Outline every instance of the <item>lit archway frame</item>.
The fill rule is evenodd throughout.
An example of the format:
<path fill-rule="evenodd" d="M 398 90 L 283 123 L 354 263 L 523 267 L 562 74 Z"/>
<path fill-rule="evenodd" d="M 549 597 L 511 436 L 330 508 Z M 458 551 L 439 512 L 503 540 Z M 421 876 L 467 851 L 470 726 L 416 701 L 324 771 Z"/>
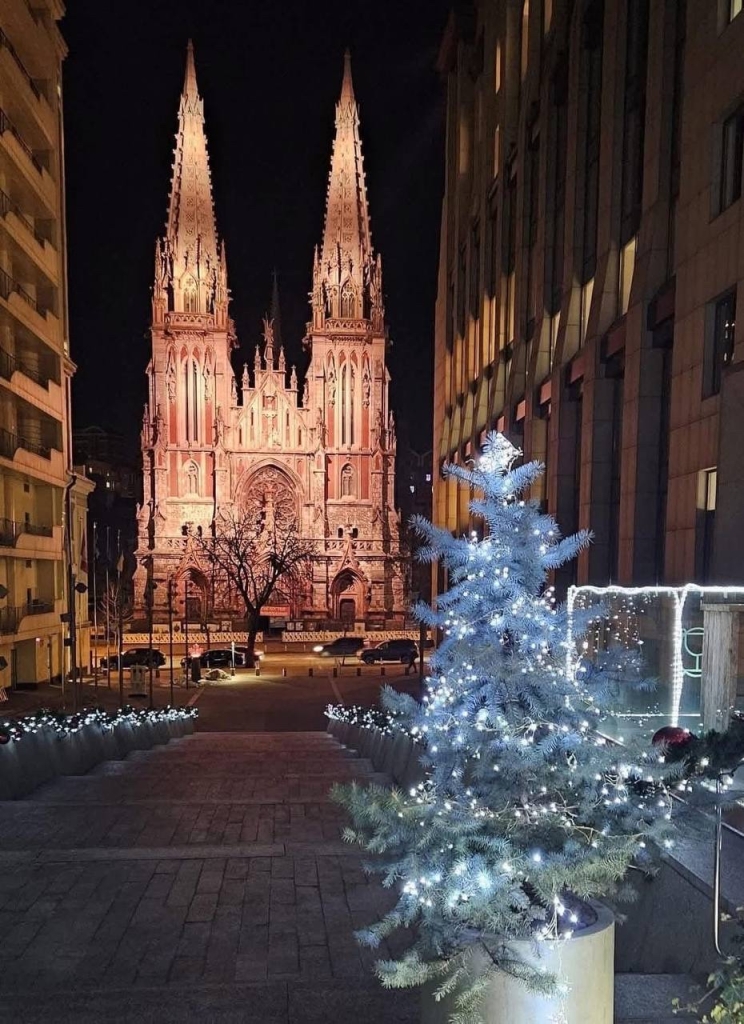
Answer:
<path fill-rule="evenodd" d="M 573 617 L 576 598 L 582 594 L 589 594 L 600 597 L 616 595 L 629 597 L 640 596 L 669 596 L 674 600 L 673 650 L 671 666 L 672 694 L 671 725 L 678 725 L 684 678 L 684 670 L 682 657 L 683 623 L 684 605 L 689 594 L 708 595 L 721 597 L 738 596 L 744 601 L 744 586 L 707 586 L 690 583 L 680 587 L 658 585 L 654 586 L 628 587 L 612 585 L 603 587 L 588 585 L 571 586 L 568 590 L 566 604 L 568 624 L 567 633 L 566 671 L 568 678 L 573 678 L 579 659 L 576 655 L 573 637 Z"/>

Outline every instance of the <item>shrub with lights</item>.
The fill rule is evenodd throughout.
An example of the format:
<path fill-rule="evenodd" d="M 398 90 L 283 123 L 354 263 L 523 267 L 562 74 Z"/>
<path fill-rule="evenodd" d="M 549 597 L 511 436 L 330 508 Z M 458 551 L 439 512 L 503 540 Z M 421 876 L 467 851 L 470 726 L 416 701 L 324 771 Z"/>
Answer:
<path fill-rule="evenodd" d="M 575 557 L 591 538 L 585 531 L 562 539 L 554 521 L 523 496 L 544 471 L 540 463 L 513 466 L 520 453 L 501 434 L 491 434 L 479 461 L 471 468 L 450 465 L 446 470 L 474 495 L 470 511 L 485 524 L 483 535 L 457 538 L 420 518 L 415 525 L 426 542 L 419 556 L 444 566 L 450 586 L 435 608 L 419 607 L 418 616 L 445 638 L 433 658 L 423 703 L 388 689 L 382 699 L 391 721 L 420 740 L 427 781 L 409 792 L 354 784 L 333 790 L 353 819 L 345 837 L 376 856 L 369 866 L 399 892 L 395 906 L 381 921 L 357 934 L 361 942 L 376 948 L 399 927 L 412 929 L 413 943 L 399 959 L 378 961 L 378 973 L 385 986 L 402 987 L 435 981 L 438 997 L 457 990 L 455 1021 L 479 1020 L 481 995 L 495 972 L 506 972 L 541 992 L 552 992 L 559 980 L 514 945 L 515 940 L 566 940 L 592 918 L 588 900 L 633 898 L 625 878 L 631 866 L 646 869 L 659 846 L 670 845 L 671 797 L 660 775 L 670 770 L 656 754 L 610 744 L 600 733 L 604 708 L 618 686 L 640 681 L 640 667 L 614 649 L 594 661 L 566 659 L 567 619 L 547 586 L 548 573 Z M 486 949 L 489 969 L 474 975 L 474 952 Z M 573 642 L 590 623 L 573 618 Z"/>
<path fill-rule="evenodd" d="M 154 709 L 139 709 L 127 706 L 110 712 L 102 708 L 88 708 L 73 714 L 44 709 L 19 718 L 0 720 L 0 746 L 19 741 L 26 737 L 45 730 L 53 732 L 59 739 L 75 734 L 85 727 L 95 725 L 104 730 L 114 729 L 117 725 L 127 724 L 135 727 L 141 725 L 172 721 L 198 717 L 197 707 L 166 707 Z"/>

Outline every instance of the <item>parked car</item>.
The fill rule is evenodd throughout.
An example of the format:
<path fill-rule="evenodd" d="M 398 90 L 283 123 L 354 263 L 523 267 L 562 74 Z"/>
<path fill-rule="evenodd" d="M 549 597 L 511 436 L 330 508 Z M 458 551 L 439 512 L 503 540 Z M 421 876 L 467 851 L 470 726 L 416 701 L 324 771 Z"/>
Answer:
<path fill-rule="evenodd" d="M 199 659 L 201 667 L 205 669 L 219 668 L 229 670 L 233 664 L 233 656 L 231 648 L 215 648 L 202 653 Z M 255 668 L 261 657 L 260 653 L 255 651 L 251 654 L 246 647 L 235 647 L 234 664 L 236 668 Z M 190 664 L 190 657 L 181 659 L 181 666 L 185 668 Z"/>
<path fill-rule="evenodd" d="M 127 668 L 137 665 L 149 666 L 151 658 L 153 667 L 158 668 L 166 663 L 166 659 L 162 652 L 155 648 L 134 648 L 123 653 L 122 660 L 122 667 Z M 108 659 L 102 658 L 100 662 L 100 666 L 105 668 L 110 664 L 111 668 L 118 669 L 118 654 L 114 654 Z"/>
<path fill-rule="evenodd" d="M 346 636 L 344 637 L 339 637 L 328 643 L 322 645 L 318 645 L 313 648 L 314 652 L 323 657 L 343 659 L 357 655 L 364 645 L 364 638 L 355 636 Z"/>
<path fill-rule="evenodd" d="M 364 663 L 370 665 L 376 663 L 391 662 L 405 664 L 409 664 L 419 656 L 418 646 L 415 641 L 408 639 L 393 639 L 381 643 L 362 652 L 361 659 Z"/>

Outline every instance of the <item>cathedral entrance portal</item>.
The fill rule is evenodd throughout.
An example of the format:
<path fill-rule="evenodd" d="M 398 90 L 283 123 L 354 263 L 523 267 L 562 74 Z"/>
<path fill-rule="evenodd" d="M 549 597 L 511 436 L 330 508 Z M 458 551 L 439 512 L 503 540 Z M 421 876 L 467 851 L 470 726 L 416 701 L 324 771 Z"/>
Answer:
<path fill-rule="evenodd" d="M 209 616 L 209 604 L 208 599 L 209 589 L 208 582 L 204 574 L 197 569 L 189 568 L 176 579 L 176 596 L 175 609 L 191 623 L 203 623 Z"/>
<path fill-rule="evenodd" d="M 344 570 L 337 576 L 332 585 L 333 617 L 347 625 L 351 625 L 357 619 L 363 618 L 365 605 L 364 599 L 365 589 L 363 580 L 354 572 L 350 570 Z"/>

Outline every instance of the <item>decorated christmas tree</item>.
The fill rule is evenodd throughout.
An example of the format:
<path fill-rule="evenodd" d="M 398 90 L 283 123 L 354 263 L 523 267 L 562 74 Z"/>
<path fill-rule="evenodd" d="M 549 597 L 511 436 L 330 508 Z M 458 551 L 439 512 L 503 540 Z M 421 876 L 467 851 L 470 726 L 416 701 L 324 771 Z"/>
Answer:
<path fill-rule="evenodd" d="M 474 496 L 470 509 L 483 528 L 459 539 L 421 519 L 415 524 L 425 540 L 422 557 L 445 568 L 449 585 L 434 609 L 422 605 L 417 614 L 444 637 L 434 657 L 422 703 L 388 689 L 382 698 L 394 729 L 404 729 L 418 739 L 427 780 L 411 791 L 353 785 L 337 788 L 336 795 L 353 820 L 345 836 L 376 856 L 369 863 L 399 895 L 391 912 L 357 937 L 376 949 L 399 927 L 412 929 L 413 941 L 401 958 L 377 962 L 383 984 L 397 988 L 436 980 L 438 995 L 458 990 L 456 1021 L 478 1020 L 481 994 L 494 972 L 504 971 L 545 992 L 560 983 L 555 976 L 519 953 L 513 941 L 567 939 L 591 917 L 590 899 L 619 900 L 632 892 L 625 878 L 631 866 L 645 870 L 658 846 L 669 845 L 671 804 L 657 755 L 613 744 L 602 736 L 602 717 L 616 688 L 640 678 L 640 669 L 615 649 L 581 658 L 583 623 L 574 620 L 572 637 L 548 586 L 550 572 L 576 556 L 591 539 L 585 531 L 562 539 L 554 521 L 524 495 L 544 471 L 537 462 L 514 467 L 520 453 L 501 434 L 491 434 L 477 465 L 446 468 Z M 474 978 L 472 953 L 486 947 L 490 969 Z"/>

